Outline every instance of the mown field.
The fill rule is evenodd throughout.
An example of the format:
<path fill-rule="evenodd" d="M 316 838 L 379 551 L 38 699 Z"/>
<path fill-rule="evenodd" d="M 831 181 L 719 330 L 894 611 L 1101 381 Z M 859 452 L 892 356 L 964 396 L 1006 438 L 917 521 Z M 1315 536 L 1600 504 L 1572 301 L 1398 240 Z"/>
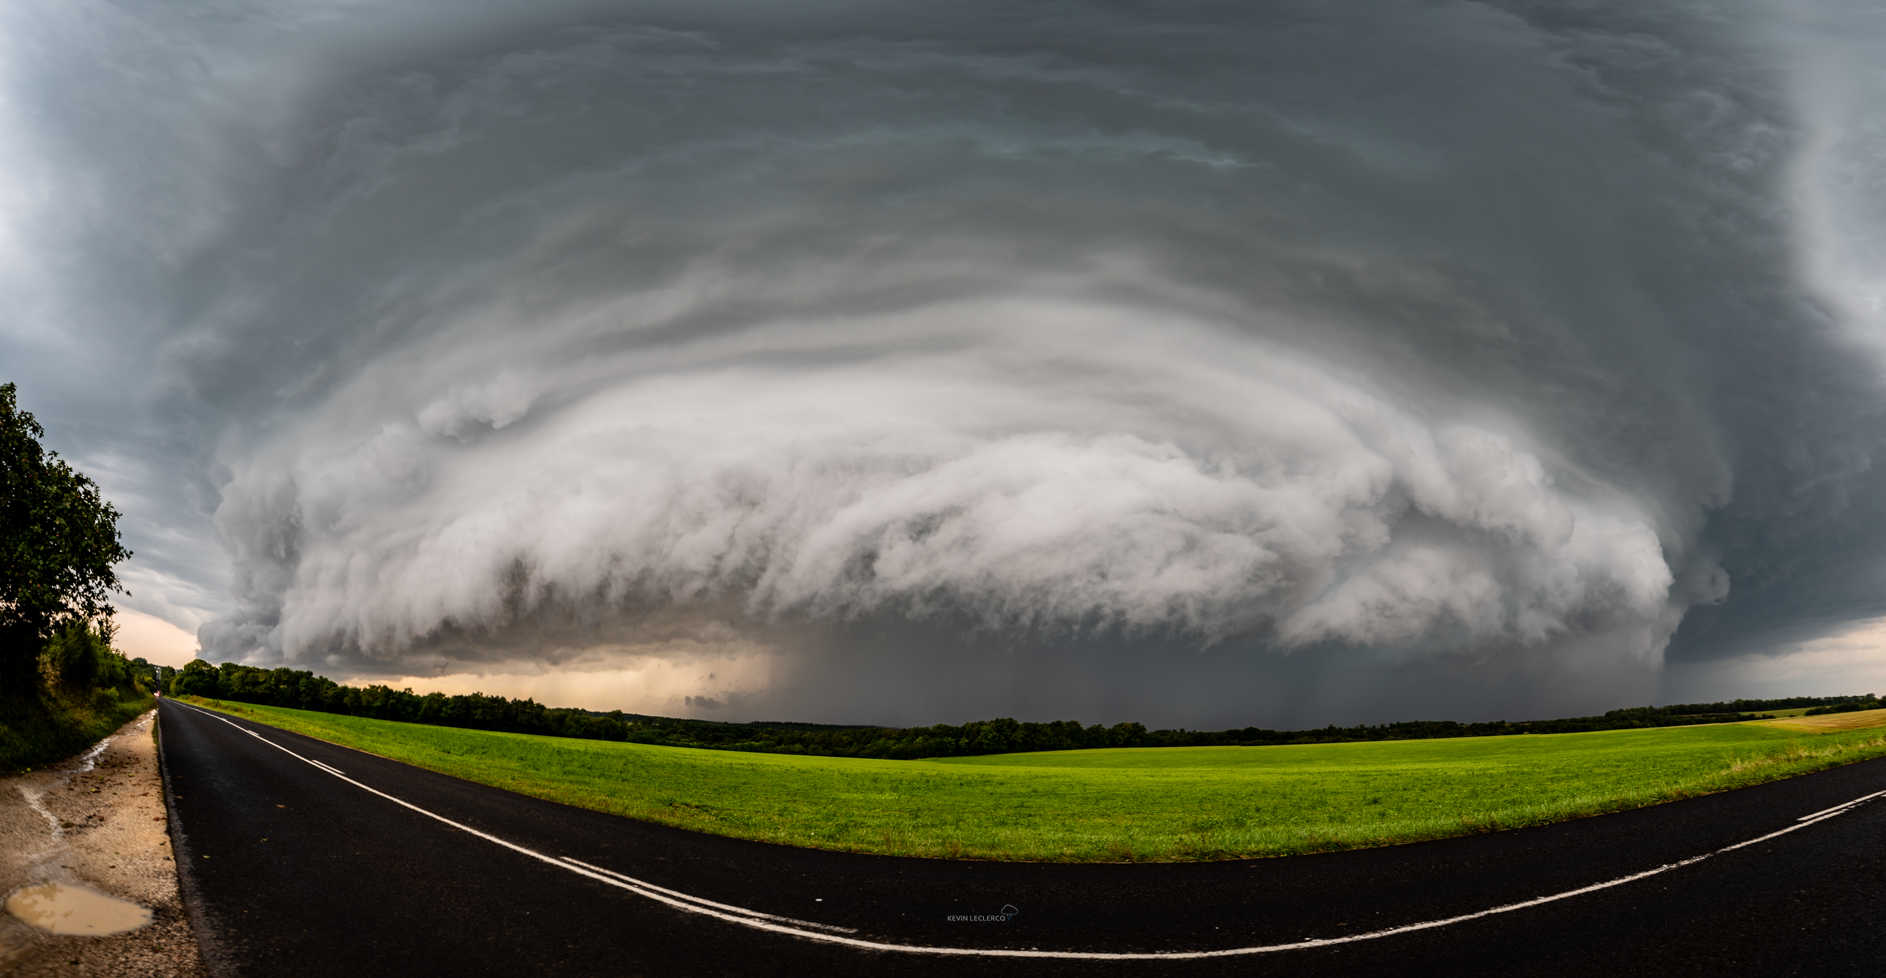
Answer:
<path fill-rule="evenodd" d="M 891 761 L 703 750 L 465 730 L 251 705 L 197 701 L 201 705 L 495 787 L 634 818 L 734 837 L 847 851 L 928 857 L 1050 861 L 1174 861 L 1261 857 L 1384 845 L 1546 823 L 1741 787 L 1886 754 L 1886 711 L 1732 724 L 1548 735 L 1255 747 L 1139 748 Z"/>

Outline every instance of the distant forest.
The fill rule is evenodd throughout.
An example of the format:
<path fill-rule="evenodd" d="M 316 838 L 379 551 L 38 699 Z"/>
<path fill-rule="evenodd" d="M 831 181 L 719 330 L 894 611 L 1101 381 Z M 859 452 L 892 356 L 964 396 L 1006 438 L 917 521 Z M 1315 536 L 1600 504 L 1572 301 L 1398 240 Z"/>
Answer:
<path fill-rule="evenodd" d="M 268 670 L 231 663 L 216 667 L 197 659 L 166 678 L 171 694 L 442 726 L 694 748 L 866 758 L 907 759 L 1111 747 L 1240 746 L 1425 739 L 1591 731 L 1755 720 L 1762 711 L 1813 707 L 1816 714 L 1879 708 L 1884 704 L 1873 695 L 1803 697 L 1616 709 L 1599 716 L 1517 722 L 1417 721 L 1293 731 L 1249 727 L 1229 730 L 1148 729 L 1138 722 L 1084 726 L 1077 721 L 1023 722 L 1005 718 L 950 725 L 904 728 L 762 721 L 734 723 L 546 707 L 531 700 L 485 695 L 418 694 L 381 685 L 347 687 L 310 672 L 281 668 Z"/>

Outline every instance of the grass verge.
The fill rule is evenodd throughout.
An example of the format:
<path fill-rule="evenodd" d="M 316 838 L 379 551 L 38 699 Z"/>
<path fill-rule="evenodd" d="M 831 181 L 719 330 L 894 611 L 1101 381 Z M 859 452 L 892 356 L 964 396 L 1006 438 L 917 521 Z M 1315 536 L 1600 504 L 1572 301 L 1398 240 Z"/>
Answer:
<path fill-rule="evenodd" d="M 747 839 L 836 850 L 923 857 L 1084 862 L 1219 860 L 1362 848 L 1550 823 L 1747 786 L 1886 754 L 1886 709 L 1873 726 L 1809 733 L 1762 722 L 1567 734 L 1287 746 L 1113 749 L 908 761 L 890 761 L 702 750 L 453 729 L 190 698 L 198 704 L 493 787 L 652 822 Z"/>
<path fill-rule="evenodd" d="M 21 773 L 77 754 L 155 705 L 153 697 L 130 690 L 100 689 L 85 697 L 45 694 L 0 700 L 0 773 Z"/>

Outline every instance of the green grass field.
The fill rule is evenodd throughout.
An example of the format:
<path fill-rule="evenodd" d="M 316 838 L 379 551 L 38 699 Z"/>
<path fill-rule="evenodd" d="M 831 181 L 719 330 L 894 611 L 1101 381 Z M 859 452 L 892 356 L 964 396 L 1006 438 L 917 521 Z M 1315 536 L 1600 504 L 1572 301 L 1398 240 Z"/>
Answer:
<path fill-rule="evenodd" d="M 1886 732 L 1876 727 L 1817 733 L 1774 727 L 1782 721 L 1569 734 L 1291 746 L 1112 749 L 910 761 L 884 761 L 715 751 L 460 730 L 242 704 L 204 703 L 261 722 L 496 787 L 633 818 L 742 838 L 839 850 L 928 857 L 1053 861 L 1175 861 L 1259 857 L 1385 845 L 1560 821 L 1759 783 L 1886 754 Z M 1886 710 L 1846 716 L 1886 726 Z"/>

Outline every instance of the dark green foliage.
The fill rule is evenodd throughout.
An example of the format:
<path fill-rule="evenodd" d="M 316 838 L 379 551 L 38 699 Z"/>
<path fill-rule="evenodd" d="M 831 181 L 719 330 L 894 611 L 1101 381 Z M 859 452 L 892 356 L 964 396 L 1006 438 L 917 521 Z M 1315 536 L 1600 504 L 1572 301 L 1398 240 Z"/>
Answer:
<path fill-rule="evenodd" d="M 1874 694 L 1868 694 L 1864 697 L 1847 697 L 1837 698 L 1845 701 L 1817 707 L 1806 711 L 1805 716 L 1825 715 L 1879 709 L 1886 706 L 1886 702 L 1882 702 Z"/>
<path fill-rule="evenodd" d="M 109 619 L 113 610 L 107 599 L 111 592 L 121 590 L 112 566 L 131 555 L 120 543 L 115 508 L 102 500 L 95 483 L 38 444 L 45 432 L 31 413 L 17 410 L 15 384 L 0 384 L 0 696 L 31 695 L 38 684 L 35 668 L 44 644 L 63 628 Z"/>
<path fill-rule="evenodd" d="M 163 688 L 166 678 L 164 674 L 175 672 L 171 667 L 153 664 L 140 657 L 128 660 L 128 667 L 136 683 L 147 690 L 158 690 Z"/>
<path fill-rule="evenodd" d="M 10 774 L 60 760 L 84 750 L 154 705 L 149 693 L 133 687 L 90 690 L 80 696 L 52 695 L 0 698 L 0 775 Z"/>
<path fill-rule="evenodd" d="M 54 761 L 81 751 L 154 705 L 148 690 L 153 687 L 140 681 L 139 666 L 110 647 L 109 629 L 74 623 L 56 632 L 38 657 L 38 672 L 44 684 L 25 693 L 0 696 L 0 772 L 9 773 Z"/>
<path fill-rule="evenodd" d="M 59 759 L 85 748 L 152 705 L 147 687 L 139 687 L 140 667 L 111 649 L 113 609 L 106 599 L 120 588 L 112 566 L 131 555 L 121 546 L 115 509 L 101 499 L 97 485 L 38 444 L 45 433 L 32 414 L 18 410 L 14 384 L 0 384 L 0 770 L 9 772 Z"/>
<path fill-rule="evenodd" d="M 1244 746 L 1428 739 L 1649 728 L 1756 719 L 1753 709 L 1785 709 L 1771 701 L 1619 709 L 1601 716 L 1525 722 L 1458 723 L 1451 721 L 1418 721 L 1300 731 L 1277 731 L 1253 727 L 1223 731 L 1151 730 L 1138 723 L 1084 726 L 1076 721 L 1034 723 L 1005 718 L 952 725 L 906 728 L 779 722 L 730 723 L 545 707 L 529 699 L 511 700 L 499 696 L 426 694 L 375 685 L 363 688 L 343 686 L 309 672 L 282 668 L 268 670 L 231 663 L 217 667 L 198 659 L 176 674 L 167 687 L 176 694 L 441 726 L 699 748 L 844 757 L 908 759 L 1115 747 Z M 1871 697 L 1828 697 L 1814 702 L 1871 702 Z"/>
<path fill-rule="evenodd" d="M 68 691 L 85 691 L 101 685 L 116 686 L 129 681 L 129 670 L 117 664 L 123 657 L 112 651 L 108 637 L 87 624 L 74 622 L 57 631 L 45 645 L 44 654 L 49 681 Z"/>
<path fill-rule="evenodd" d="M 141 696 L 156 687 L 148 671 L 141 672 L 138 665 L 111 647 L 112 632 L 109 626 L 89 626 L 82 623 L 72 623 L 61 629 L 46 643 L 41 654 L 40 671 L 48 690 L 68 698 L 85 699 L 98 690 L 117 690 Z"/>
<path fill-rule="evenodd" d="M 194 695 L 215 698 L 222 696 L 215 667 L 204 660 L 197 659 L 187 663 L 182 670 L 176 671 L 165 685 L 165 690 L 172 695 Z"/>
<path fill-rule="evenodd" d="M 1656 708 L 1667 713 L 1682 714 L 1701 714 L 1742 712 L 1755 713 L 1764 711 L 1796 709 L 1806 707 L 1817 707 L 1845 706 L 1866 702 L 1877 702 L 1873 694 L 1825 697 L 1800 696 L 1770 699 L 1741 699 L 1704 704 L 1682 704 Z M 1853 709 L 1870 709 L 1874 707 L 1854 705 Z"/>

